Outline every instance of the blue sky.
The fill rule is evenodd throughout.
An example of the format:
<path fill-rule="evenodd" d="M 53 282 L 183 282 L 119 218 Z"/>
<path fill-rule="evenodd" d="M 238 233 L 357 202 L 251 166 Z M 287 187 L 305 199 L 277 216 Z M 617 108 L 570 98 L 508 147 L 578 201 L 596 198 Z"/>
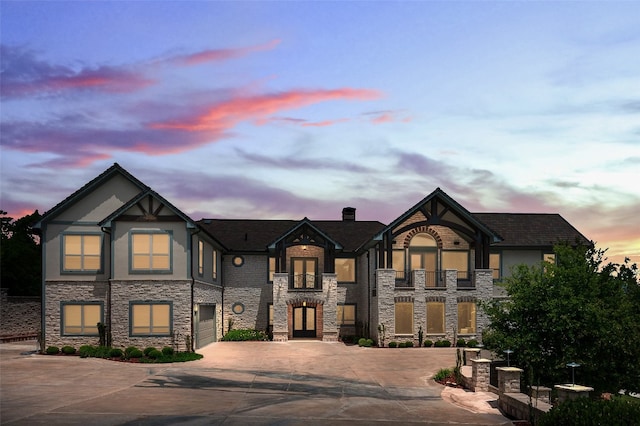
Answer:
<path fill-rule="evenodd" d="M 1 88 L 0 146 L 2 183 L 0 208 L 17 218 L 36 209 L 43 213 L 116 161 L 192 217 L 339 219 L 342 206 L 356 206 L 358 219 L 389 222 L 439 186 L 472 212 L 558 212 L 617 261 L 627 256 L 640 263 L 640 2 L 206 2 L 108 2 L 0 2 Z"/>

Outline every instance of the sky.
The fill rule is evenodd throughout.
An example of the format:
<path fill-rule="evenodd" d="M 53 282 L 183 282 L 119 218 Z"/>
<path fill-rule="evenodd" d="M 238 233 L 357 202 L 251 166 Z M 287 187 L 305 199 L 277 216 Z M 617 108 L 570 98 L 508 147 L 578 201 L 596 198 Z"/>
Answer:
<path fill-rule="evenodd" d="M 640 2 L 554 1 L 374 1 L 314 2 L 292 1 L 107 1 L 0 1 L 0 208 L 14 218 L 48 210 L 116 162 L 192 218 L 340 219 L 343 206 L 356 207 L 358 220 L 377 220 L 388 224 L 438 187 L 472 212 L 559 213 L 617 263 L 628 257 L 640 264 Z"/>

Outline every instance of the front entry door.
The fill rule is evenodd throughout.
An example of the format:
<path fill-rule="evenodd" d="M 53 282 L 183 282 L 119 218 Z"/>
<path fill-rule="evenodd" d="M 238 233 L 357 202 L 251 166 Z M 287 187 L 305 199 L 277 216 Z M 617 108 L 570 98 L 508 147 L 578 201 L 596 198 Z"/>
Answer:
<path fill-rule="evenodd" d="M 293 338 L 299 337 L 314 338 L 316 337 L 316 307 L 308 307 L 302 306 L 302 307 L 293 307 Z"/>

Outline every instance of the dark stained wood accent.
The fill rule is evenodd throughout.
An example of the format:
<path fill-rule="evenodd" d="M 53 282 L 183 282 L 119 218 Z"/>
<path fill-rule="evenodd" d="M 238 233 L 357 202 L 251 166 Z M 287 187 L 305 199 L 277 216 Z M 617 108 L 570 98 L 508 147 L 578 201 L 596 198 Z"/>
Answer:
<path fill-rule="evenodd" d="M 158 221 L 159 222 L 180 222 L 184 220 L 176 215 L 165 216 L 161 216 L 155 217 L 157 216 L 143 215 L 121 215 L 116 219 L 117 221 L 140 222 Z"/>

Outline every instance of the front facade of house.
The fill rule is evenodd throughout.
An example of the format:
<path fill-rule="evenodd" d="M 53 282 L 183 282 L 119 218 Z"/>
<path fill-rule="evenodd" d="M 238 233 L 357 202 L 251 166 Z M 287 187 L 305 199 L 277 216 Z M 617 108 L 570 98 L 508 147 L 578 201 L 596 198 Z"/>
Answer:
<path fill-rule="evenodd" d="M 425 339 L 479 339 L 487 320 L 477 302 L 503 296 L 496 284 L 515 264 L 553 260 L 553 245 L 559 242 L 589 244 L 588 240 L 558 214 L 471 213 L 438 188 L 390 224 L 356 220 L 355 208 L 343 208 L 341 221 L 204 219 L 196 222 L 116 164 L 46 213 L 37 225 L 42 230 L 43 258 L 43 330 L 45 346 L 98 344 L 98 322 L 108 326 L 112 346 L 198 348 L 220 339 L 230 328 L 253 328 L 267 331 L 277 341 L 306 338 L 336 341 L 342 336 L 369 336 L 381 342 L 416 340 L 421 330 Z"/>

